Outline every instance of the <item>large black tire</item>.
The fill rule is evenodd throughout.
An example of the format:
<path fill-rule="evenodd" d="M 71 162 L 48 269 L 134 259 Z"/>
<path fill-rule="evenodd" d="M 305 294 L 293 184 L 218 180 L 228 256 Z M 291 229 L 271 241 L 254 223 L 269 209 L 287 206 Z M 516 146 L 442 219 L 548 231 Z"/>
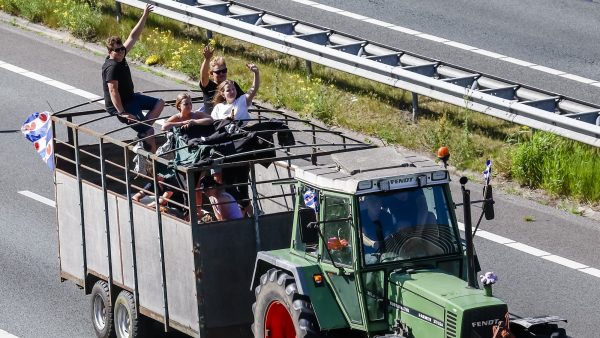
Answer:
<path fill-rule="evenodd" d="M 143 337 L 141 332 L 144 326 L 137 310 L 134 297 L 129 291 L 124 290 L 120 292 L 115 301 L 114 308 L 114 325 L 117 338 L 130 338 Z"/>
<path fill-rule="evenodd" d="M 113 323 L 113 309 L 110 298 L 108 283 L 102 280 L 98 280 L 93 286 L 91 294 L 91 305 L 90 312 L 93 326 L 97 337 L 100 338 L 115 338 L 115 333 Z"/>
<path fill-rule="evenodd" d="M 271 269 L 260 277 L 260 284 L 256 287 L 255 292 L 256 301 L 252 307 L 254 318 L 252 329 L 255 338 L 317 338 L 322 337 L 316 318 L 308 297 L 299 294 L 297 288 L 294 278 L 287 273 L 283 271 L 275 269 Z"/>

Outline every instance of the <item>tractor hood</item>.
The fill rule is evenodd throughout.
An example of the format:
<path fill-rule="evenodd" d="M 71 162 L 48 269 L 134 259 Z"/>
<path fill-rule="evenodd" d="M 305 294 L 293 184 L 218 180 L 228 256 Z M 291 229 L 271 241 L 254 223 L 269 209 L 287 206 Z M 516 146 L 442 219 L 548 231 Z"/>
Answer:
<path fill-rule="evenodd" d="M 495 298 L 485 296 L 483 290 L 467 287 L 466 281 L 449 274 L 435 270 L 418 270 L 413 274 L 403 273 L 392 273 L 389 279 L 390 283 L 407 291 L 420 295 L 429 300 L 439 304 L 450 301 L 458 305 L 463 304 L 470 304 L 471 306 L 478 303 L 488 304 L 490 300 Z"/>
<path fill-rule="evenodd" d="M 503 319 L 507 311 L 507 307 L 505 303 L 494 297 L 486 296 L 484 290 L 469 288 L 464 280 L 435 269 L 420 269 L 410 274 L 405 272 L 394 272 L 390 274 L 388 287 L 390 320 L 399 319 L 408 325 L 415 336 L 440 337 L 491 337 L 491 326 Z"/>

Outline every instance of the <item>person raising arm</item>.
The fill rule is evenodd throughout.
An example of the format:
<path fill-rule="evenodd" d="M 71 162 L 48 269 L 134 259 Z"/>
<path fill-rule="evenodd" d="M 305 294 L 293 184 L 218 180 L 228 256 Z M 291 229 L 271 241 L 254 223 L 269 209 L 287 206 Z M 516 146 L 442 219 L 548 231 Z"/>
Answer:
<path fill-rule="evenodd" d="M 252 102 L 258 91 L 260 84 L 260 75 L 258 67 L 252 63 L 248 63 L 247 66 L 249 70 L 253 73 L 253 82 L 251 87 L 246 94 L 238 97 L 235 85 L 234 85 L 233 81 L 227 80 L 224 81 L 219 85 L 213 101 L 215 105 L 211 114 L 211 117 L 216 120 L 228 118 L 234 120 L 244 121 L 250 119 L 248 111 L 248 107 Z"/>

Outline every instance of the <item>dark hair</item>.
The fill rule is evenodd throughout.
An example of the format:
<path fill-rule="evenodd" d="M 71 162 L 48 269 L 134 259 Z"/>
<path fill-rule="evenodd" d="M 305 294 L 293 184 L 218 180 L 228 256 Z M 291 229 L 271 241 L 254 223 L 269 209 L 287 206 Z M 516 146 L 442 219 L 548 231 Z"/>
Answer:
<path fill-rule="evenodd" d="M 122 41 L 120 37 L 116 36 L 112 36 L 106 39 L 106 46 L 109 52 L 114 50 L 114 49 L 116 45 L 122 45 Z"/>
<path fill-rule="evenodd" d="M 215 105 L 219 103 L 226 102 L 226 99 L 224 95 L 225 86 L 228 85 L 233 86 L 235 89 L 235 83 L 231 80 L 225 80 L 219 84 L 213 98 L 213 104 L 216 104 Z"/>

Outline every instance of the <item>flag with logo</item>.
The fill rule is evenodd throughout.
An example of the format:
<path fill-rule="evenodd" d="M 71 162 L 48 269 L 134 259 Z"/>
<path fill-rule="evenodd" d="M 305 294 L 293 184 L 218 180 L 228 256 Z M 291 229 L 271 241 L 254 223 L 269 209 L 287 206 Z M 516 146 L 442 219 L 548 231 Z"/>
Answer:
<path fill-rule="evenodd" d="M 51 113 L 47 112 L 35 112 L 28 117 L 21 128 L 22 132 L 27 139 L 33 143 L 36 150 L 43 160 L 51 170 L 55 169 L 53 153 L 54 153 L 53 144 L 52 124 L 50 117 Z"/>
<path fill-rule="evenodd" d="M 312 190 L 308 190 L 303 194 L 303 198 L 306 206 L 315 210 L 316 213 L 320 212 L 319 211 L 319 204 L 317 194 Z"/>
<path fill-rule="evenodd" d="M 483 172 L 484 181 L 485 185 L 489 185 L 489 184 L 491 180 L 492 168 L 492 161 L 488 159 L 486 162 L 486 168 Z"/>

